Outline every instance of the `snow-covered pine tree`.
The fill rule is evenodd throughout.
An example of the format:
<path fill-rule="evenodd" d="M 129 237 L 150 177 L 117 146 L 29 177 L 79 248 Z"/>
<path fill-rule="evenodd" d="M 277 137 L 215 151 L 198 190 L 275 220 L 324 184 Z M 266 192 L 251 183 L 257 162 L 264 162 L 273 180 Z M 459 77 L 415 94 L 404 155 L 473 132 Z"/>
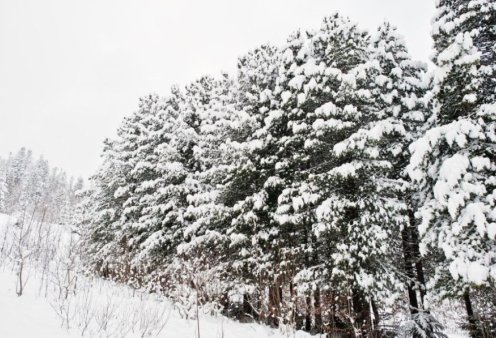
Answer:
<path fill-rule="evenodd" d="M 25 187 L 23 188 L 25 197 L 29 207 L 29 218 L 34 219 L 37 215 L 43 222 L 47 216 L 47 212 L 50 213 L 49 208 L 60 210 L 60 205 L 47 205 L 46 202 L 47 197 L 51 194 L 56 193 L 56 189 L 50 189 L 49 184 L 49 179 L 50 171 L 48 163 L 42 156 L 38 160 L 31 165 L 26 175 Z"/>
<path fill-rule="evenodd" d="M 410 158 L 409 145 L 418 138 L 430 122 L 432 108 L 430 99 L 432 92 L 432 81 L 425 64 L 411 59 L 403 39 L 389 23 L 383 23 L 378 29 L 372 40 L 370 52 L 375 80 L 373 84 L 372 94 L 375 98 L 375 104 L 383 117 L 383 125 L 402 130 L 399 134 L 386 130 L 381 147 L 384 152 L 384 158 L 391 162 L 392 166 L 388 175 L 383 176 L 383 187 L 376 192 L 378 197 L 397 197 L 396 205 L 405 211 L 395 210 L 396 220 L 393 220 L 393 237 L 389 239 L 389 245 L 394 247 L 396 259 L 390 261 L 391 269 L 405 283 L 408 295 L 411 318 L 404 325 L 413 337 L 430 337 L 443 336 L 440 325 L 424 308 L 425 283 L 424 265 L 419 252 L 418 233 L 414 213 L 418 205 L 415 187 L 411 184 L 405 170 Z"/>
<path fill-rule="evenodd" d="M 351 215 L 349 219 L 338 221 L 339 217 L 346 217 L 347 213 L 342 210 L 331 215 L 333 207 L 344 207 L 347 201 L 355 206 L 356 202 L 346 199 L 346 194 L 355 194 L 354 198 L 358 200 L 357 191 L 343 179 L 339 179 L 342 165 L 352 167 L 350 154 L 336 156 L 337 152 L 332 149 L 365 126 L 373 109 L 366 63 L 367 59 L 368 36 L 347 19 L 334 14 L 325 20 L 320 30 L 306 34 L 302 41 L 293 45 L 297 50 L 288 49 L 284 54 L 287 58 L 286 76 L 289 89 L 282 93 L 282 108 L 288 111 L 292 135 L 281 141 L 281 149 L 286 145 L 289 154 L 284 165 L 279 166 L 281 172 L 288 168 L 296 171 L 296 180 L 289 183 L 279 199 L 281 204 L 278 213 L 280 222 L 295 226 L 308 221 L 310 233 L 316 236 L 312 241 L 307 235 L 305 252 L 310 256 L 304 270 L 299 273 L 298 281 L 302 287 L 309 281 L 314 291 L 314 312 L 332 314 L 326 319 L 335 330 L 349 329 L 350 322 L 356 322 L 356 330 L 360 330 L 372 316 L 370 312 L 372 301 L 362 296 L 365 288 L 360 284 L 362 277 L 360 268 L 373 270 L 373 267 L 352 263 L 357 260 L 350 255 L 350 246 L 355 241 L 350 234 L 351 224 L 356 221 L 357 215 Z M 321 289 L 326 299 L 333 299 L 325 310 L 320 306 Z M 315 316 L 315 324 L 317 331 L 322 323 L 322 316 Z M 366 234 L 365 229 L 356 229 L 355 233 Z M 353 292 L 354 305 L 348 302 Z M 362 259 L 372 257 L 371 252 Z M 294 164 L 303 166 L 295 168 Z"/>
<path fill-rule="evenodd" d="M 91 197 L 93 201 L 87 224 L 90 228 L 83 231 L 86 235 L 85 242 L 87 264 L 105 277 L 124 278 L 128 275 L 132 257 L 131 246 L 136 233 L 133 228 L 139 217 L 135 192 L 138 184 L 145 180 L 146 176 L 139 177 L 133 176 L 142 163 L 144 167 L 148 164 L 139 162 L 139 155 L 138 148 L 146 139 L 148 132 L 145 124 L 150 115 L 154 115 L 157 110 L 158 95 L 150 95 L 140 99 L 139 109 L 129 117 L 125 118 L 121 126 L 118 130 L 116 140 L 106 140 L 103 152 L 103 162 L 97 173 L 91 179 Z"/>
<path fill-rule="evenodd" d="M 7 161 L 7 173 L 6 180 L 8 195 L 6 202 L 5 210 L 9 214 L 22 211 L 25 206 L 25 200 L 23 197 L 24 188 L 26 183 L 26 177 L 28 170 L 32 163 L 32 152 L 23 147 L 14 155 L 10 155 Z"/>
<path fill-rule="evenodd" d="M 238 62 L 238 96 L 237 101 L 239 116 L 245 129 L 237 131 L 236 136 L 228 145 L 227 150 L 231 149 L 232 155 L 231 165 L 227 174 L 225 187 L 221 194 L 221 199 L 225 205 L 229 207 L 232 221 L 226 233 L 229 237 L 229 270 L 233 281 L 237 287 L 237 291 L 243 295 L 243 312 L 276 325 L 278 321 L 278 296 L 272 297 L 275 293 L 273 267 L 270 255 L 272 255 L 270 233 L 274 228 L 273 213 L 276 206 L 277 191 L 280 187 L 274 179 L 274 166 L 277 160 L 275 144 L 276 140 L 266 129 L 270 119 L 271 109 L 275 108 L 276 102 L 274 94 L 280 59 L 280 51 L 275 47 L 263 45 L 240 58 Z"/>
<path fill-rule="evenodd" d="M 213 78 L 205 76 L 187 86 L 184 91 L 174 88 L 171 95 L 165 100 L 165 108 L 160 115 L 163 128 L 154 133 L 153 138 L 157 140 L 155 151 L 157 156 L 153 174 L 150 181 L 146 182 L 147 197 L 139 199 L 145 212 L 141 220 L 144 229 L 141 259 L 148 262 L 152 258 L 151 269 L 161 269 L 160 273 L 170 276 L 178 275 L 179 279 L 169 279 L 174 283 L 192 285 L 193 279 L 191 267 L 196 266 L 200 259 L 200 255 L 208 252 L 196 251 L 192 248 L 200 244 L 198 240 L 192 243 L 192 237 L 204 235 L 205 229 L 193 229 L 198 225 L 195 221 L 201 208 L 195 209 L 193 200 L 207 190 L 199 177 L 204 171 L 201 161 L 208 161 L 208 156 L 197 155 L 201 145 L 209 147 L 201 137 L 201 126 L 205 115 L 215 98 L 216 83 Z"/>
<path fill-rule="evenodd" d="M 48 201 L 46 205 L 48 205 L 47 210 L 44 217 L 45 221 L 55 223 L 62 222 L 64 211 L 67 205 L 69 192 L 68 187 L 68 177 L 65 172 L 58 168 L 51 168 L 48 177 L 48 181 L 46 185 L 48 190 L 46 197 Z"/>
<path fill-rule="evenodd" d="M 419 227 L 422 252 L 436 258 L 438 266 L 432 279 L 431 284 L 439 296 L 463 299 L 466 306 L 469 325 L 473 337 L 480 336 L 481 323 L 477 323 L 477 309 L 473 309 L 470 291 L 494 294 L 496 275 L 496 198 L 496 155 L 495 151 L 496 107 L 496 54 L 495 41 L 496 3 L 492 0 L 438 0 L 437 12 L 432 31 L 435 44 L 436 84 L 436 124 L 419 140 L 412 145 L 412 155 L 409 171 L 410 176 L 423 190 L 423 203 L 418 213 L 422 221 Z"/>
<path fill-rule="evenodd" d="M 144 131 L 137 140 L 136 161 L 130 173 L 136 183 L 136 187 L 133 196 L 126 203 L 135 216 L 130 220 L 128 242 L 133 253 L 133 265 L 144 267 L 150 272 L 159 270 L 163 271 L 173 258 L 177 244 L 181 239 L 181 234 L 174 234 L 177 229 L 182 227 L 182 214 L 185 207 L 185 198 L 178 187 L 185 179 L 187 172 L 183 167 L 182 158 L 175 141 L 175 134 L 179 128 L 178 105 L 182 95 L 177 88 L 173 88 L 171 95 L 164 99 L 155 96 L 149 107 L 150 113 L 141 119 L 141 124 Z"/>
<path fill-rule="evenodd" d="M 23 147 L 14 155 L 10 154 L 6 160 L 0 159 L 1 182 L 3 194 L 1 212 L 18 216 L 21 219 L 26 222 L 48 222 L 57 223 L 62 221 L 62 217 L 64 213 L 64 205 L 68 203 L 73 199 L 74 191 L 68 189 L 67 173 L 57 168 L 50 168 L 48 161 L 41 156 L 34 162 L 32 152 Z"/>
<path fill-rule="evenodd" d="M 98 274 L 106 278 L 110 277 L 110 271 L 113 267 L 113 263 L 121 252 L 116 244 L 120 229 L 119 219 L 122 212 L 122 206 L 118 199 L 114 197 L 116 192 L 119 187 L 115 179 L 120 171 L 116 159 L 117 158 L 115 141 L 105 140 L 103 152 L 102 156 L 103 160 L 98 170 L 90 179 L 90 185 L 87 191 L 87 197 L 85 200 L 87 208 L 87 217 L 81 220 L 79 232 L 84 235 L 83 239 L 84 257 L 83 262 L 89 270 Z"/>
<path fill-rule="evenodd" d="M 494 104 L 494 88 L 495 56 L 494 43 L 496 36 L 494 29 L 495 13 L 495 3 L 491 0 L 438 0 L 436 17 L 432 29 L 435 51 L 433 62 L 437 65 L 436 74 L 439 86 L 437 96 L 440 104 L 438 116 L 439 123 L 445 124 L 450 123 L 460 118 L 465 118 L 485 104 Z M 473 119 L 477 116 L 472 114 Z"/>
<path fill-rule="evenodd" d="M 79 223 L 78 219 L 81 219 L 81 214 L 85 210 L 79 210 L 81 206 L 81 201 L 84 195 L 84 181 L 82 177 L 75 179 L 70 176 L 66 192 L 66 196 L 64 206 L 64 210 L 62 210 L 61 220 L 59 221 L 63 224 L 71 225 L 75 230 L 77 225 Z"/>
<path fill-rule="evenodd" d="M 311 204 L 322 203 L 316 212 L 321 224 L 314 224 L 314 230 L 318 230 L 322 242 L 317 255 L 320 260 L 325 252 L 329 255 L 299 275 L 310 277 L 313 282 L 321 280 L 325 283 L 331 281 L 334 290 L 342 288 L 341 293 L 346 300 L 347 292 L 354 292 L 354 303 L 349 310 L 363 320 L 371 305 L 371 313 L 376 311 L 376 305 L 395 292 L 389 292 L 398 287 L 394 265 L 382 261 L 394 262 L 394 246 L 384 248 L 382 236 L 389 237 L 395 232 L 399 237 L 400 223 L 405 221 L 405 206 L 394 193 L 406 184 L 389 174 L 402 150 L 401 139 L 407 135 L 397 105 L 401 105 L 402 100 L 409 100 L 408 110 L 400 113 L 414 112 L 417 104 L 412 96 L 421 84 L 414 63 L 401 65 L 406 68 L 412 68 L 397 88 L 393 87 L 390 73 L 394 67 L 383 69 L 385 60 L 375 60 L 381 47 L 376 45 L 370 53 L 373 59 L 367 59 L 367 35 L 362 33 L 348 20 L 336 16 L 325 22 L 323 29 L 313 37 L 309 34 L 309 42 L 304 47 L 288 55 L 301 59 L 289 67 L 289 83 L 295 93 L 289 91 L 285 93 L 292 115 L 304 117 L 291 122 L 295 136 L 290 139 L 295 142 L 304 143 L 307 154 L 292 150 L 293 158 L 301 165 L 306 159 L 308 167 L 303 176 L 297 179 L 298 189 L 287 188 L 281 197 L 280 220 L 300 226 L 305 214 L 312 216 L 305 208 L 316 208 Z M 337 221 L 348 214 L 339 208 L 346 206 L 358 212 L 342 222 L 341 230 L 345 232 L 337 236 L 325 224 Z M 384 51 L 383 58 L 409 58 L 404 50 Z M 338 261 L 348 270 L 342 272 L 341 278 L 351 278 L 351 282 L 340 279 L 336 266 L 330 268 L 328 263 Z M 344 167 L 362 172 L 352 179 L 339 173 Z M 340 210 L 332 215 L 328 214 L 325 206 L 334 206 Z M 358 238 L 352 238 L 354 234 L 361 238 L 362 248 L 356 248 Z M 351 248 L 357 249 L 354 257 L 349 257 Z M 369 314 L 370 318 L 378 320 L 377 313 Z M 344 284 L 352 285 L 353 289 L 344 290 Z M 342 57 L 345 50 L 350 57 Z M 291 144 L 289 140 L 284 140 L 284 144 Z M 391 105 L 394 98 L 396 106 Z M 322 277 L 318 278 L 318 269 Z M 376 177 L 369 177 L 372 172 Z"/>
<path fill-rule="evenodd" d="M 225 198 L 230 173 L 241 155 L 237 144 L 247 136 L 249 119 L 246 113 L 238 110 L 237 96 L 239 92 L 236 81 L 223 73 L 219 78 L 210 78 L 208 100 L 194 102 L 200 121 L 197 136 L 197 143 L 193 150 L 194 159 L 199 169 L 191 174 L 188 179 L 195 187 L 195 191 L 188 195 L 189 206 L 185 216 L 184 243 L 178 248 L 178 252 L 185 261 L 195 271 L 196 287 L 201 289 L 207 299 L 221 303 L 224 311 L 230 310 L 228 293 L 232 291 L 234 286 L 233 275 L 228 266 L 232 259 L 229 238 L 227 231 L 231 223 L 231 209 L 232 201 Z M 215 285 L 209 285 L 208 281 L 214 279 L 219 282 Z"/>
<path fill-rule="evenodd" d="M 307 330 L 321 333 L 323 321 L 322 315 L 326 310 L 321 303 L 321 289 L 326 287 L 321 274 L 323 243 L 317 240 L 312 228 L 316 221 L 315 209 L 323 195 L 313 180 L 315 171 L 322 172 L 319 166 L 328 160 L 331 147 L 324 143 L 318 144 L 312 143 L 312 127 L 320 122 L 315 113 L 323 104 L 331 102 L 335 93 L 331 87 L 337 83 L 325 71 L 338 65 L 343 68 L 350 67 L 351 63 L 356 62 L 359 48 L 355 44 L 363 44 L 365 40 L 357 41 L 365 37 L 357 30 L 348 37 L 349 29 L 356 29 L 347 19 L 335 15 L 325 19 L 320 30 L 309 32 L 297 32 L 289 40 L 283 54 L 284 67 L 278 80 L 278 93 L 280 97 L 282 115 L 275 115 L 271 123 L 285 131 L 284 137 L 279 137 L 276 142 L 279 153 L 279 159 L 275 169 L 276 174 L 283 189 L 278 199 L 278 207 L 276 215 L 281 235 L 281 268 L 291 273 L 290 278 L 299 273 L 296 285 L 301 296 L 298 300 L 300 310 L 298 314 L 305 317 L 304 323 L 297 323 Z M 329 322 L 336 322 L 332 317 Z"/>

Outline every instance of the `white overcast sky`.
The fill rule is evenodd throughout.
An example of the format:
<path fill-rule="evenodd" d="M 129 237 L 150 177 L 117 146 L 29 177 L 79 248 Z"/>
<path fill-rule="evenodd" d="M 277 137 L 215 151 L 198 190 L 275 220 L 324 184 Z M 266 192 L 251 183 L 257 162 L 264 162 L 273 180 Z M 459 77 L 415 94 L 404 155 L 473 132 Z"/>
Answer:
<path fill-rule="evenodd" d="M 386 19 L 398 27 L 414 57 L 426 61 L 431 53 L 430 22 L 434 12 L 434 0 L 135 0 L 0 0 L 0 157 L 23 146 L 45 156 L 51 164 L 62 168 L 72 175 L 89 177 L 99 164 L 103 138 L 113 136 L 123 117 L 136 109 L 139 97 L 150 92 L 166 94 L 172 84 L 184 84 L 204 74 L 216 74 L 222 70 L 235 72 L 237 57 L 265 42 L 282 44 L 290 33 L 299 28 L 318 28 L 323 17 L 337 11 L 348 16 L 363 28 L 371 30 Z"/>

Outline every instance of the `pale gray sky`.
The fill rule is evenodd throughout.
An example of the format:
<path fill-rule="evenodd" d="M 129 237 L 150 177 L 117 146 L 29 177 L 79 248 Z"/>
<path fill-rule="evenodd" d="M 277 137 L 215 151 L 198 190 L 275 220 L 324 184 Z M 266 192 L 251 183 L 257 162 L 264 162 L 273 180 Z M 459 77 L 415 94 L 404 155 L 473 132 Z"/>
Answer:
<path fill-rule="evenodd" d="M 23 146 L 30 148 L 37 154 L 43 153 L 51 164 L 63 168 L 70 174 L 88 177 L 98 166 L 103 138 L 113 136 L 123 117 L 136 109 L 139 97 L 150 92 L 165 94 L 173 83 L 184 84 L 204 74 L 215 74 L 222 70 L 234 72 L 238 56 L 265 42 L 281 44 L 291 32 L 299 28 L 318 28 L 323 17 L 337 11 L 349 16 L 364 28 L 370 30 L 386 19 L 398 27 L 414 57 L 427 62 L 431 49 L 430 22 L 434 12 L 434 0 L 144 0 L 0 0 L 0 157 Z"/>

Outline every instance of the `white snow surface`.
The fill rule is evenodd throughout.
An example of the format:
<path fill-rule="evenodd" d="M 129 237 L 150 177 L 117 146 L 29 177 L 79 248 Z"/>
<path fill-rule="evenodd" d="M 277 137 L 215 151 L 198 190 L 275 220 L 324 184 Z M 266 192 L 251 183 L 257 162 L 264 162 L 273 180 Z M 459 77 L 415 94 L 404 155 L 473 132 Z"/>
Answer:
<path fill-rule="evenodd" d="M 196 310 L 186 309 L 182 306 L 174 303 L 159 295 L 135 290 L 130 287 L 96 278 L 89 278 L 79 274 L 75 294 L 71 292 L 67 299 L 59 297 L 58 286 L 49 282 L 44 284 L 40 278 L 41 273 L 37 267 L 28 265 L 25 271 L 27 279 L 25 290 L 21 297 L 16 295 L 17 278 L 14 265 L 6 255 L 0 256 L 0 337 L 11 338 L 65 338 L 88 337 L 124 337 L 128 338 L 149 337 L 188 338 L 254 338 L 280 338 L 289 337 L 300 338 L 311 337 L 306 332 L 295 332 L 289 328 L 273 329 L 256 323 L 241 323 L 219 315 L 213 315 L 203 308 L 199 308 L 199 320 L 195 319 Z M 11 225 L 13 219 L 8 216 L 0 214 L 0 232 L 3 238 L 7 226 Z M 0 244 L 5 243 L 1 238 Z"/>
<path fill-rule="evenodd" d="M 76 286 L 69 294 L 67 298 L 60 294 L 61 283 L 54 280 L 59 271 L 64 276 L 68 260 L 64 256 L 68 241 L 71 237 L 67 227 L 59 225 L 51 225 L 56 232 L 61 231 L 60 241 L 56 243 L 56 255 L 60 260 L 54 259 L 49 268 L 53 274 L 48 280 L 43 281 L 40 267 L 35 265 L 35 260 L 28 260 L 24 272 L 27 282 L 22 296 L 17 296 L 16 291 L 17 276 L 15 262 L 5 254 L 5 248 L 12 244 L 6 241 L 9 228 L 13 222 L 13 218 L 0 213 L 0 299 L 0 338 L 69 338 L 84 337 L 127 338 L 150 337 L 187 338 L 266 338 L 307 338 L 314 337 L 307 333 L 289 328 L 273 329 L 263 325 L 252 323 L 242 323 L 212 313 L 211 309 L 199 307 L 197 318 L 195 306 L 189 308 L 171 301 L 162 296 L 134 289 L 132 287 L 96 278 L 88 277 L 78 274 Z M 455 320 L 447 315 L 458 311 L 439 311 L 445 314 L 444 322 L 448 323 L 446 330 L 450 338 L 468 338 L 453 324 Z"/>
<path fill-rule="evenodd" d="M 70 314 L 69 329 L 54 308 L 58 305 L 56 301 L 42 295 L 37 294 L 37 289 L 34 280 L 30 281 L 26 293 L 19 297 L 15 294 L 15 275 L 8 271 L 2 270 L 0 274 L 0 297 L 2 306 L 0 308 L 0 337 L 17 338 L 65 338 L 88 337 L 178 337 L 198 337 L 196 319 L 190 319 L 182 318 L 177 308 L 169 302 L 159 297 L 137 293 L 133 296 L 132 290 L 126 287 L 102 281 L 94 281 L 90 295 L 91 306 L 89 308 L 93 317 L 86 332 L 82 335 L 82 325 L 84 325 L 84 299 L 76 299 L 70 308 L 74 313 Z M 205 338 L 231 337 L 236 338 L 269 337 L 273 338 L 294 337 L 310 337 L 302 332 L 286 333 L 256 324 L 244 324 L 233 321 L 220 316 L 211 316 L 201 313 L 199 322 L 200 328 L 200 337 Z M 100 325 L 106 310 L 109 310 L 108 328 L 100 329 Z M 145 333 L 147 324 L 151 332 Z"/>

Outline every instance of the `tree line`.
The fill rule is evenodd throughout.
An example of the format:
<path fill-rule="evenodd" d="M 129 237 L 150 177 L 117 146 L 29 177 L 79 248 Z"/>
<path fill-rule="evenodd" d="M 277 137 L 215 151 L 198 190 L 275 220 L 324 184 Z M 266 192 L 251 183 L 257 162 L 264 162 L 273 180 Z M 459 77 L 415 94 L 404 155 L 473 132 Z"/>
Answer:
<path fill-rule="evenodd" d="M 215 304 L 223 313 L 244 320 L 258 320 L 274 326 L 285 325 L 315 333 L 328 333 L 330 337 L 378 337 L 383 336 L 444 337 L 441 324 L 430 314 L 434 305 L 446 299 L 462 303 L 466 312 L 466 327 L 473 337 L 489 337 L 495 334 L 496 300 L 496 97 L 495 1 L 439 0 L 432 30 L 435 69 L 429 70 L 426 64 L 413 60 L 395 28 L 385 22 L 372 35 L 338 13 L 325 18 L 318 30 L 294 32 L 283 47 L 264 45 L 239 58 L 237 75 L 205 76 L 182 88 L 174 86 L 165 98 L 152 94 L 140 99 L 138 110 L 122 122 L 115 139 L 105 141 L 102 165 L 93 177 L 86 193 L 79 224 L 84 237 L 85 262 L 89 271 L 139 287 L 146 287 L 187 302 Z M 195 291 L 184 300 L 184 286 Z M 396 319 L 401 312 L 408 318 L 400 322 Z"/>
<path fill-rule="evenodd" d="M 6 158 L 0 158 L 0 213 L 16 216 L 21 223 L 43 222 L 48 223 L 60 223 L 69 224 L 74 221 L 75 211 L 79 202 L 77 192 L 83 189 L 83 179 L 70 177 L 62 170 L 56 167 L 51 167 L 46 159 L 42 156 L 35 158 L 31 150 L 23 147 L 14 153 L 10 153 Z"/>

